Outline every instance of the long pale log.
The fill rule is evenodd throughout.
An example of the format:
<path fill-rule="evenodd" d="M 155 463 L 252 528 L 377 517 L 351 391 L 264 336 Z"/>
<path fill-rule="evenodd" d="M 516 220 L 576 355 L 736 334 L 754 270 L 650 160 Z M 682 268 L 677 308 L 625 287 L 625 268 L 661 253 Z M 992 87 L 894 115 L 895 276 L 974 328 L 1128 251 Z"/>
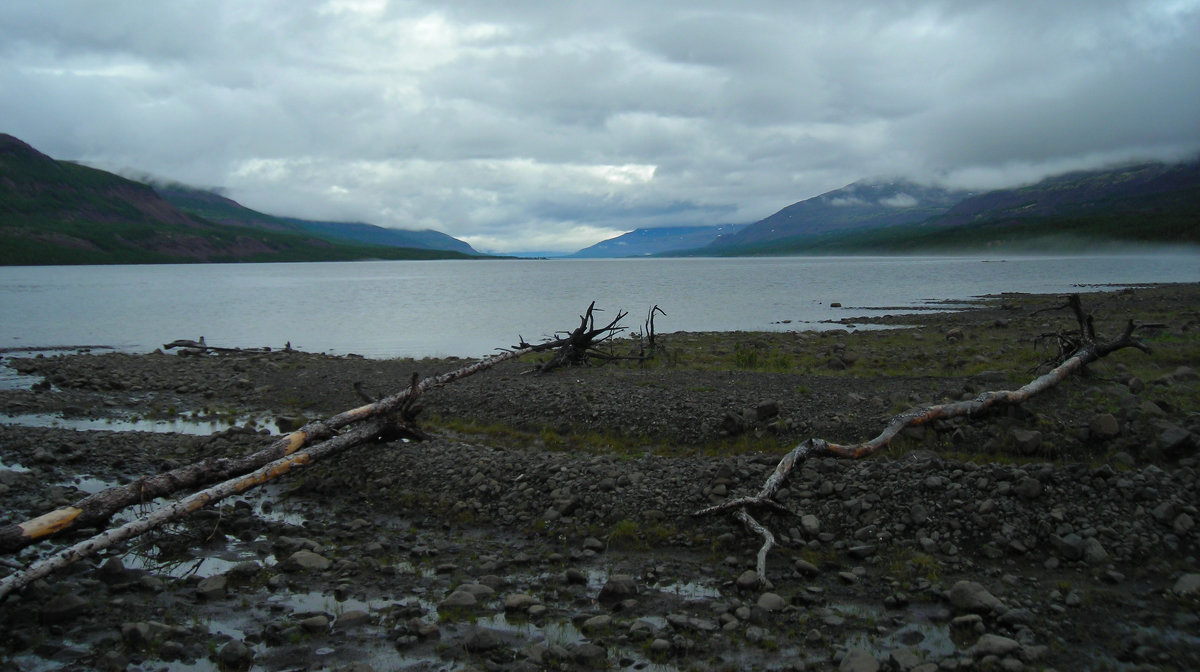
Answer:
<path fill-rule="evenodd" d="M 126 507 L 202 486 L 253 470 L 267 463 L 292 454 L 310 443 L 331 436 L 334 431 L 355 422 L 392 413 L 403 407 L 407 400 L 430 390 L 490 368 L 504 361 L 534 352 L 560 347 L 569 339 L 559 339 L 534 345 L 522 343 L 522 347 L 497 354 L 456 370 L 424 379 L 391 396 L 341 413 L 323 421 L 316 421 L 281 437 L 262 450 L 241 458 L 212 458 L 102 491 L 81 499 L 71 505 L 20 523 L 0 527 L 0 553 L 13 553 L 63 530 L 100 525 Z"/>
<path fill-rule="evenodd" d="M 757 556 L 756 567 L 760 582 L 766 583 L 766 556 L 777 541 L 772 533 L 749 513 L 748 508 L 770 508 L 790 513 L 772 499 L 794 469 L 812 457 L 830 456 L 854 459 L 870 456 L 888 445 L 906 427 L 922 425 L 935 420 L 975 415 L 997 406 L 1018 404 L 1054 386 L 1079 369 L 1117 350 L 1133 347 L 1149 353 L 1150 349 L 1132 336 L 1137 326 L 1130 320 L 1121 336 L 1109 342 L 1098 344 L 1091 340 L 1051 371 L 1015 390 L 986 392 L 972 400 L 915 408 L 896 415 L 879 435 L 865 442 L 847 445 L 831 443 L 819 438 L 810 438 L 789 451 L 782 459 L 756 495 L 734 499 L 704 509 L 691 514 L 698 517 L 731 512 L 750 532 L 764 538 Z M 1077 297 L 1073 297 L 1067 304 L 1074 309 L 1084 335 L 1093 336 L 1090 317 L 1084 317 Z"/>
<path fill-rule="evenodd" d="M 232 478 L 168 505 L 160 507 L 144 517 L 134 520 L 61 550 L 52 555 L 0 580 L 0 602 L 4 601 L 12 592 L 20 590 L 29 584 L 81 559 L 235 494 L 251 489 L 298 468 L 375 438 L 387 428 L 387 420 L 377 419 L 366 422 L 331 439 L 273 461 L 252 472 Z"/>

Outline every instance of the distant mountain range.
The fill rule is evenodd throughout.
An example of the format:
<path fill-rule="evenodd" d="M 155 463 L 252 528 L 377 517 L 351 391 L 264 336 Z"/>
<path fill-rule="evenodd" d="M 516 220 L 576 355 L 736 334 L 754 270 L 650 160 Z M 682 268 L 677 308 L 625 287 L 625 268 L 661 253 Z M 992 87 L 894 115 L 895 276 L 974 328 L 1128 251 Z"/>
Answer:
<path fill-rule="evenodd" d="M 468 255 L 479 255 L 468 243 L 434 230 L 409 230 L 391 229 L 364 223 L 309 220 L 268 215 L 247 208 L 219 193 L 178 184 L 159 183 L 149 182 L 163 198 L 179 209 L 221 224 L 265 228 L 274 230 L 314 234 L 339 241 L 362 244 L 459 252 Z"/>
<path fill-rule="evenodd" d="M 926 186 L 904 181 L 861 181 L 788 206 L 768 217 L 698 246 L 667 234 L 660 237 L 640 230 L 592 246 L 576 255 L 639 256 L 647 254 L 670 256 L 712 256 L 1010 251 L 1041 252 L 1118 249 L 1131 243 L 1200 245 L 1200 159 L 1176 164 L 1149 162 L 1058 175 L 1024 187 L 976 193 Z M 635 244 L 642 239 L 655 241 L 654 248 Z"/>
<path fill-rule="evenodd" d="M 723 254 L 743 252 L 749 253 L 772 248 L 796 239 L 887 227 L 923 221 L 945 212 L 970 194 L 964 191 L 954 191 L 902 181 L 876 182 L 860 181 L 839 189 L 793 204 L 766 218 L 747 226 L 737 233 L 717 240 L 705 247 Z"/>
<path fill-rule="evenodd" d="M 1055 176 L 1028 186 L 976 194 L 901 181 L 861 181 L 789 206 L 749 225 L 689 226 L 640 229 L 578 251 L 572 257 L 704 256 L 1012 251 L 1077 251 L 1083 249 L 1121 249 L 1132 243 L 1200 245 L 1200 158 L 1178 164 L 1140 163 Z M 0 133 L 0 265 L 465 258 L 481 256 L 466 243 L 434 230 L 395 230 L 357 222 L 329 222 L 280 217 L 253 211 L 216 192 L 183 185 L 137 181 L 67 161 L 54 160 L 14 137 Z"/>
<path fill-rule="evenodd" d="M 715 241 L 718 237 L 732 235 L 744 228 L 746 224 L 725 224 L 709 226 L 684 226 L 637 229 L 631 232 L 601 242 L 570 255 L 575 258 L 594 258 L 648 256 L 676 250 L 701 248 Z"/>
<path fill-rule="evenodd" d="M 219 194 L 181 185 L 147 184 L 70 162 L 52 159 L 11 135 L 0 134 L 0 265 L 31 264 L 168 263 L 230 261 L 325 261 L 332 260 L 468 258 L 477 254 L 467 243 L 435 231 L 400 231 L 359 223 L 320 222 L 276 217 L 253 211 Z"/>

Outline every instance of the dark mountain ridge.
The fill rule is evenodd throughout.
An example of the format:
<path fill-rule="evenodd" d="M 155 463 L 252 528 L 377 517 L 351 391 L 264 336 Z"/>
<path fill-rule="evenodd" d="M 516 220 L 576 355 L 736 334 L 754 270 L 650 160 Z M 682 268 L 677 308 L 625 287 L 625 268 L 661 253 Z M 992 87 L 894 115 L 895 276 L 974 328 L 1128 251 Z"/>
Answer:
<path fill-rule="evenodd" d="M 1084 249 L 1118 249 L 1125 243 L 1200 245 L 1200 158 L 1179 163 L 1141 162 L 1051 176 L 1034 184 L 976 194 L 897 182 L 861 182 L 791 205 L 732 236 L 722 238 L 703 248 L 673 253 L 695 255 L 903 253 L 942 251 L 1076 251 Z"/>
<path fill-rule="evenodd" d="M 893 226 L 922 221 L 945 212 L 970 194 L 969 192 L 922 185 L 904 180 L 881 181 L 863 180 L 786 207 L 774 214 L 750 225 L 735 234 L 724 236 L 707 246 L 706 251 L 721 254 L 748 248 L 766 248 L 771 244 L 795 238 L 844 233 L 860 230 Z"/>
<path fill-rule="evenodd" d="M 480 254 L 467 243 L 432 229 L 419 230 L 391 229 L 360 222 L 321 221 L 270 215 L 250 209 L 214 190 L 208 190 L 177 184 L 158 184 L 152 182 L 157 192 L 179 209 L 223 224 L 261 228 L 298 233 L 314 234 L 331 240 L 359 244 L 450 251 L 471 255 Z"/>
<path fill-rule="evenodd" d="M 424 247 L 398 247 L 348 241 L 308 231 L 305 226 L 246 209 L 216 193 L 195 191 L 187 195 L 200 215 L 175 206 L 147 184 L 68 161 L 55 160 L 9 134 L 0 134 L 0 265 L 27 264 L 78 264 L 264 261 L 307 261 L 373 259 L 466 258 L 462 252 Z"/>

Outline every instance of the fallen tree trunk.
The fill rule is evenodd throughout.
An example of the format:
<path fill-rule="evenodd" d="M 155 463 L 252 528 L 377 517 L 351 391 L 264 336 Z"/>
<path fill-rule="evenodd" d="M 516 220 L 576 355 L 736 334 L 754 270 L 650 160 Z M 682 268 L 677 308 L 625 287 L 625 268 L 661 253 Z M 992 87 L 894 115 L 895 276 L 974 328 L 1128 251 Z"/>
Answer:
<path fill-rule="evenodd" d="M 1150 349 L 1132 337 L 1138 327 L 1130 320 L 1120 336 L 1106 343 L 1096 343 L 1091 315 L 1084 314 L 1078 295 L 1073 295 L 1064 307 L 1072 307 L 1079 322 L 1081 346 L 1050 371 L 1016 390 L 986 392 L 971 400 L 913 408 L 895 416 L 879 435 L 865 442 L 847 445 L 832 443 L 820 438 L 811 438 L 796 446 L 783 457 L 756 495 L 733 499 L 692 513 L 695 518 L 729 512 L 752 533 L 764 540 L 757 555 L 756 568 L 760 584 L 766 582 L 767 555 L 777 542 L 771 531 L 752 516 L 748 510 L 765 508 L 790 514 L 792 513 L 773 499 L 795 468 L 811 458 L 828 456 L 857 459 L 872 455 L 888 445 L 905 428 L 948 418 L 978 415 L 998 406 L 1018 404 L 1054 386 L 1075 372 L 1115 351 L 1130 347 L 1149 353 Z"/>
<path fill-rule="evenodd" d="M 63 549 L 0 580 L 0 603 L 13 592 L 21 589 L 37 579 L 42 578 L 83 558 L 230 496 L 248 490 L 320 459 L 372 440 L 387 430 L 389 422 L 384 419 L 374 419 L 326 441 L 265 464 L 251 473 L 240 475 L 158 509 L 145 516 Z"/>
<path fill-rule="evenodd" d="M 468 366 L 416 382 L 398 393 L 341 413 L 322 421 L 313 422 L 280 438 L 267 447 L 251 455 L 240 458 L 212 458 L 96 493 L 65 507 L 23 522 L 0 527 L 0 553 L 12 553 L 64 530 L 101 525 L 117 512 L 129 506 L 193 489 L 256 469 L 270 462 L 292 454 L 309 444 L 329 437 L 342 427 L 371 418 L 397 413 L 408 407 L 417 395 L 490 368 L 502 362 L 531 353 L 565 347 L 573 343 L 569 337 L 532 345 L 524 342 L 517 348 L 488 357 Z M 600 331 L 615 329 L 615 321 Z"/>

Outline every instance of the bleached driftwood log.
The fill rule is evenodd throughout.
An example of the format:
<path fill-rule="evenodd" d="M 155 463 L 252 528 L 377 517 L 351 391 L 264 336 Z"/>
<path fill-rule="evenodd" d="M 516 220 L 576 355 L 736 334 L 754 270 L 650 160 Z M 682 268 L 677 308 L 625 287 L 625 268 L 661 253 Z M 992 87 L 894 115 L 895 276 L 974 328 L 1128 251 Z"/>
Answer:
<path fill-rule="evenodd" d="M 415 412 L 412 405 L 419 394 L 526 354 L 576 345 L 578 335 L 592 331 L 592 338 L 606 332 L 611 336 L 624 328 L 616 325 L 626 313 L 622 312 L 609 325 L 598 330 L 586 329 L 595 304 L 591 304 L 580 328 L 566 338 L 554 339 L 532 346 L 521 339 L 522 345 L 453 371 L 418 381 L 416 373 L 407 389 L 296 430 L 251 456 L 234 459 L 211 459 L 89 496 L 72 505 L 22 523 L 0 528 L 0 552 L 17 550 L 66 529 L 106 522 L 112 515 L 128 506 L 226 479 L 220 483 L 157 509 L 147 515 L 56 552 L 49 557 L 0 579 L 0 603 L 11 593 L 78 560 L 188 514 L 207 505 L 262 484 L 320 459 L 366 442 L 411 431 L 407 424 Z M 338 433 L 339 429 L 354 423 L 361 424 Z"/>
<path fill-rule="evenodd" d="M 388 420 L 372 419 L 331 439 L 265 464 L 251 473 L 237 476 L 172 503 L 160 507 L 149 514 L 63 549 L 0 580 L 0 602 L 37 579 L 42 578 L 79 560 L 230 496 L 250 489 L 318 460 L 371 440 L 387 429 Z"/>
<path fill-rule="evenodd" d="M 1074 294 L 1063 307 L 1071 307 L 1080 325 L 1079 347 L 1051 370 L 1016 390 L 986 392 L 971 400 L 913 408 L 895 416 L 879 435 L 865 442 L 847 445 L 832 443 L 820 438 L 811 438 L 796 446 L 783 457 L 757 494 L 729 500 L 693 513 L 696 518 L 729 512 L 752 533 L 764 540 L 757 555 L 756 568 L 760 583 L 766 583 L 767 555 L 777 542 L 772 532 L 750 514 L 750 509 L 766 508 L 787 513 L 792 513 L 773 499 L 795 468 L 811 458 L 828 456 L 857 459 L 872 455 L 888 445 L 904 428 L 922 425 L 937 420 L 981 414 L 995 407 L 1018 404 L 1056 385 L 1075 372 L 1115 351 L 1131 347 L 1150 353 L 1149 347 L 1132 337 L 1137 326 L 1130 320 L 1120 336 L 1105 343 L 1096 343 L 1092 317 L 1084 312 L 1078 296 Z"/>
<path fill-rule="evenodd" d="M 402 391 L 320 421 L 313 422 L 280 438 L 262 450 L 242 458 L 211 458 L 90 495 L 68 506 L 20 523 L 0 527 L 0 553 L 12 553 L 64 530 L 102 525 L 117 512 L 127 507 L 190 490 L 254 470 L 270 462 L 290 455 L 313 442 L 328 438 L 345 426 L 371 418 L 405 413 L 418 395 L 490 368 L 502 362 L 536 352 L 578 348 L 581 343 L 616 333 L 622 329 L 616 325 L 626 314 L 622 310 L 610 324 L 602 328 L 589 328 L 594 302 L 589 307 L 581 327 L 565 337 L 534 344 L 522 343 L 518 346 L 447 373 L 415 381 Z"/>

